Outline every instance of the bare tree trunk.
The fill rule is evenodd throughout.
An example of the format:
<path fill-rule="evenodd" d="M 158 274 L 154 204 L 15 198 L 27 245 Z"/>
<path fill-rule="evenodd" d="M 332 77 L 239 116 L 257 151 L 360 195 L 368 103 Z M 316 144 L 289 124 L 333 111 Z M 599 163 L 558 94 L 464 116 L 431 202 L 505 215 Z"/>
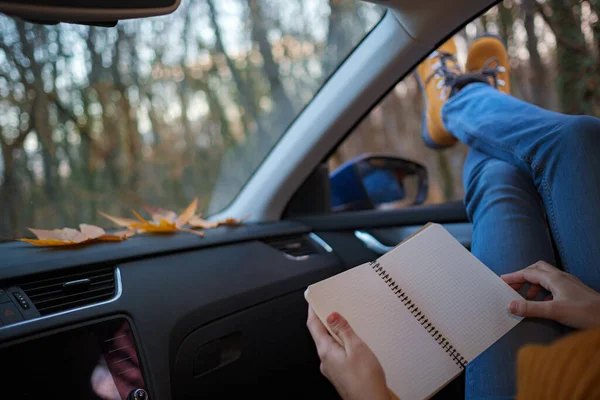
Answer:
<path fill-rule="evenodd" d="M 188 110 L 189 104 L 189 94 L 187 90 L 191 85 L 188 69 L 186 65 L 186 55 L 190 52 L 192 45 L 192 39 L 190 33 L 192 15 L 189 11 L 190 8 L 188 4 L 186 11 L 187 11 L 183 26 L 184 46 L 185 50 L 182 60 L 183 74 L 183 78 L 178 86 L 179 95 L 182 108 L 182 114 L 181 119 L 183 124 L 186 147 L 184 159 L 184 163 L 192 163 L 195 157 L 195 149 L 196 147 L 191 125 L 186 111 Z"/>
<path fill-rule="evenodd" d="M 215 36 L 215 49 L 224 56 L 227 65 L 232 75 L 235 84 L 240 96 L 240 103 L 242 107 L 254 121 L 257 125 L 260 136 L 262 136 L 267 133 L 261 121 L 260 115 L 255 103 L 252 89 L 242 78 L 234 63 L 226 52 L 224 46 L 220 27 L 217 21 L 216 9 L 214 4 L 214 0 L 207 0 L 209 11 L 209 17 Z"/>
<path fill-rule="evenodd" d="M 557 85 L 562 112 L 573 114 L 593 114 L 593 102 L 596 90 L 589 87 L 591 75 L 595 75 L 595 61 L 589 58 L 594 56 L 590 54 L 585 45 L 585 39 L 581 27 L 570 0 L 550 0 L 549 3 L 552 7 L 552 15 L 543 14 L 557 38 L 557 66 L 558 72 Z"/>
<path fill-rule="evenodd" d="M 19 134 L 9 145 L 6 141 L 0 131 L 0 145 L 2 153 L 4 171 L 3 174 L 2 185 L 0 189 L 0 200 L 2 217 L 0 228 L 4 232 L 10 232 L 16 237 L 22 229 L 19 219 L 20 212 L 22 207 L 22 200 L 21 189 L 16 176 L 14 163 L 15 151 L 21 149 L 26 138 L 31 130 L 27 129 L 20 132 Z"/>
<path fill-rule="evenodd" d="M 514 20 L 513 10 L 507 7 L 504 3 L 500 3 L 497 7 L 498 7 L 500 34 L 506 45 L 509 46 L 512 41 L 512 36 Z"/>
<path fill-rule="evenodd" d="M 286 124 L 293 119 L 295 114 L 293 105 L 284 88 L 280 79 L 278 66 L 275 62 L 271 50 L 271 45 L 268 40 L 265 25 L 265 19 L 261 11 L 260 1 L 256 0 L 249 0 L 250 14 L 250 18 L 252 22 L 252 38 L 258 44 L 259 50 L 263 59 L 263 71 L 266 76 L 270 86 L 272 99 L 275 105 L 275 113 L 276 123 L 275 134 L 279 134 L 284 129 Z"/>
<path fill-rule="evenodd" d="M 446 153 L 439 150 L 436 154 L 438 167 L 441 177 L 440 181 L 442 185 L 443 201 L 448 201 L 454 199 L 454 180 L 451 166 L 448 160 L 448 157 Z"/>
<path fill-rule="evenodd" d="M 548 97 L 546 93 L 546 72 L 541 59 L 538 49 L 538 39 L 535 33 L 534 19 L 535 17 L 535 0 L 522 0 L 522 5 L 524 13 L 524 25 L 527 35 L 527 49 L 529 53 L 529 58 L 531 78 L 530 77 L 531 87 L 531 97 L 533 103 L 543 107 L 547 107 L 546 100 Z"/>
<path fill-rule="evenodd" d="M 124 134 L 124 140 L 128 157 L 129 171 L 129 175 L 127 191 L 132 196 L 138 196 L 138 186 L 140 181 L 141 169 L 141 139 L 137 127 L 137 113 L 135 109 L 132 105 L 124 82 L 118 67 L 121 61 L 122 57 L 121 53 L 126 47 L 129 52 L 128 56 L 131 61 L 130 70 L 130 79 L 132 83 L 137 84 L 135 65 L 136 65 L 136 55 L 134 38 L 128 37 L 121 25 L 118 30 L 118 36 L 112 70 L 115 87 L 120 94 L 120 100 L 119 100 L 121 115 L 122 130 Z"/>

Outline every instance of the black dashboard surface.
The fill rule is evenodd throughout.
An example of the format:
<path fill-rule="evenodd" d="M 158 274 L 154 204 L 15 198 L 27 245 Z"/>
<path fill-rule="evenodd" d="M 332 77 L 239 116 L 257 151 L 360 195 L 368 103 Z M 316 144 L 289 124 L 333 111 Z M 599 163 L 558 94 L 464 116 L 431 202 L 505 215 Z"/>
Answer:
<path fill-rule="evenodd" d="M 98 263 L 119 262 L 175 252 L 197 249 L 249 240 L 309 232 L 310 228 L 300 223 L 282 221 L 275 224 L 245 224 L 238 227 L 221 227 L 206 231 L 206 236 L 202 238 L 196 235 L 185 233 L 179 233 L 171 235 L 135 236 L 127 241 L 116 243 L 101 243 L 90 246 L 57 249 L 36 247 L 19 242 L 0 243 L 0 280 L 69 267 Z"/>
<path fill-rule="evenodd" d="M 265 385 L 255 385 L 270 376 L 277 381 L 286 382 L 292 371 L 296 374 L 306 373 L 310 382 L 320 382 L 324 387 L 313 386 L 317 393 L 324 393 L 332 388 L 319 376 L 318 361 L 305 324 L 306 305 L 302 293 L 309 284 L 343 271 L 344 265 L 336 253 L 324 251 L 304 258 L 295 259 L 261 241 L 266 238 L 308 233 L 310 229 L 299 223 L 283 222 L 213 230 L 204 240 L 193 235 L 178 234 L 165 237 L 139 237 L 115 246 L 110 243 L 70 250 L 48 250 L 24 247 L 20 244 L 1 245 L 0 282 L 9 282 L 18 277 L 40 272 L 100 263 L 118 268 L 123 290 L 118 298 L 104 304 L 0 328 L 0 346 L 41 333 L 113 315 L 125 315 L 129 317 L 138 336 L 139 350 L 146 367 L 153 399 L 181 399 L 198 390 L 202 393 L 206 386 L 194 386 L 195 376 L 177 376 L 180 388 L 191 387 L 190 392 L 175 391 L 171 384 L 174 370 L 180 370 L 175 361 L 182 344 L 197 346 L 190 351 L 190 357 L 205 344 L 232 334 L 242 336 L 241 359 L 237 365 L 218 369 L 219 382 L 232 382 L 221 387 L 236 391 L 243 387 L 255 387 L 264 398 L 281 396 L 274 385 L 265 392 Z M 203 375 L 197 382 L 214 382 Z M 246 367 L 244 373 L 233 373 L 242 365 Z M 234 392 L 229 392 L 220 398 L 230 398 Z M 182 366 L 194 361 L 184 360 Z M 298 398 L 310 398 L 306 393 Z"/>

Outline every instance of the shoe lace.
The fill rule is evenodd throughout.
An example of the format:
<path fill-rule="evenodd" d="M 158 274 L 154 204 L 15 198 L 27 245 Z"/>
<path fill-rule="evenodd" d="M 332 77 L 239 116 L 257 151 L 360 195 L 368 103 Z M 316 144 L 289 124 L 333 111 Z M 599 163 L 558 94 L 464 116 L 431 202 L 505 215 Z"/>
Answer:
<path fill-rule="evenodd" d="M 437 88 L 441 90 L 440 95 L 440 99 L 445 99 L 449 90 L 460 75 L 460 71 L 457 67 L 458 63 L 456 56 L 446 52 L 438 51 L 434 51 L 428 58 L 438 58 L 438 61 L 432 65 L 433 72 L 426 78 L 425 82 L 426 86 L 432 79 L 438 79 Z M 454 67 L 448 66 L 451 61 L 454 65 Z"/>
<path fill-rule="evenodd" d="M 506 86 L 506 82 L 503 80 L 498 78 L 498 74 L 501 73 L 506 72 L 506 68 L 501 65 L 499 59 L 495 57 L 491 57 L 486 61 L 481 69 L 471 72 L 474 74 L 482 76 L 486 78 L 491 78 L 495 87 L 497 88 L 500 86 Z"/>

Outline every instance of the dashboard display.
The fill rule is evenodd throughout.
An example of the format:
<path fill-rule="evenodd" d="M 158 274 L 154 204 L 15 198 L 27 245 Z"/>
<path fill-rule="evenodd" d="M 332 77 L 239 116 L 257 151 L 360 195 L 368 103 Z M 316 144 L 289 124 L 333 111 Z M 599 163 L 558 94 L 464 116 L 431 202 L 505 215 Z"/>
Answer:
<path fill-rule="evenodd" d="M 0 348 L 0 380 L 3 384 L 1 398 L 25 400 L 33 399 L 90 400 L 127 400 L 129 395 L 137 389 L 145 389 L 139 359 L 130 325 L 126 319 L 118 318 L 46 336 L 6 347 Z"/>

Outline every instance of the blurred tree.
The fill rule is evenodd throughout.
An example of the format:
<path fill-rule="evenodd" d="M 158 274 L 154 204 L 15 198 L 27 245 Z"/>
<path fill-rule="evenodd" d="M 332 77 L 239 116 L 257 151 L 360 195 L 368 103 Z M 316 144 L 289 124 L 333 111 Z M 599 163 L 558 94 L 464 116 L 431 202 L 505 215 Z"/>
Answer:
<path fill-rule="evenodd" d="M 571 114 L 584 114 L 593 115 L 593 106 L 596 95 L 596 91 L 591 82 L 595 81 L 597 73 L 595 56 L 587 49 L 584 35 L 581 28 L 581 22 L 577 9 L 575 0 L 549 0 L 548 4 L 538 4 L 538 10 L 552 30 L 558 43 L 557 50 L 557 87 L 562 111 Z"/>
<path fill-rule="evenodd" d="M 534 104 L 544 107 L 548 107 L 545 101 L 548 97 L 545 91 L 546 72 L 538 48 L 539 43 L 538 38 L 535 32 L 535 0 L 522 0 L 523 18 L 524 27 L 527 35 L 527 48 L 531 70 L 531 97 Z"/>

